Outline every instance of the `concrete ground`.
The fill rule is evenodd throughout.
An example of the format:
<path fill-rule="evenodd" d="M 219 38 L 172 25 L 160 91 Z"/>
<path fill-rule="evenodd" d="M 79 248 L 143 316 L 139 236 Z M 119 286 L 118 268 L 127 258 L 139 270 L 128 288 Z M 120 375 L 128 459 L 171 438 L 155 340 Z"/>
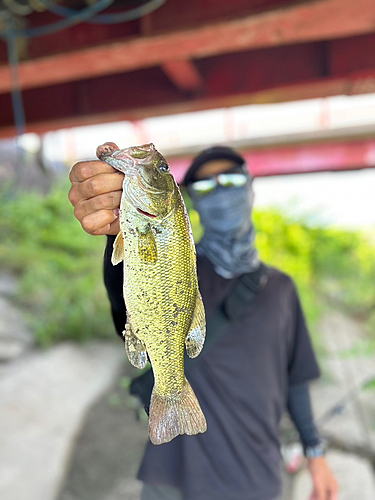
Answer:
<path fill-rule="evenodd" d="M 77 437 L 85 424 L 86 412 L 119 377 L 124 361 L 123 351 L 116 342 L 94 342 L 84 345 L 79 345 L 69 342 L 59 344 L 48 350 L 35 349 L 31 332 L 27 328 L 20 312 L 13 303 L 14 283 L 11 277 L 3 274 L 0 279 L 0 500 L 55 500 L 59 494 L 75 445 Z"/>
<path fill-rule="evenodd" d="M 141 483 L 135 479 L 137 471 L 148 437 L 147 423 L 146 419 L 137 421 L 135 409 L 131 407 L 125 390 L 120 388 L 115 383 L 96 403 L 91 409 L 87 416 L 86 422 L 76 443 L 76 447 L 58 500 L 139 500 Z"/>

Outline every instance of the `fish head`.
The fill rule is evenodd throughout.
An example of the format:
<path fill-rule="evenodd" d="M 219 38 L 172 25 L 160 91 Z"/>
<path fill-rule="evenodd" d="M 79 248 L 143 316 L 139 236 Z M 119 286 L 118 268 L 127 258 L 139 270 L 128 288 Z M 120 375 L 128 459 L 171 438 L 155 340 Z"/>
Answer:
<path fill-rule="evenodd" d="M 123 195 L 133 208 L 143 215 L 154 218 L 161 219 L 165 218 L 172 210 L 176 202 L 178 189 L 175 181 L 168 164 L 164 157 L 156 150 L 155 145 L 151 143 L 145 145 L 127 148 L 120 150 L 113 150 L 100 156 L 100 159 L 125 174 L 123 189 Z"/>

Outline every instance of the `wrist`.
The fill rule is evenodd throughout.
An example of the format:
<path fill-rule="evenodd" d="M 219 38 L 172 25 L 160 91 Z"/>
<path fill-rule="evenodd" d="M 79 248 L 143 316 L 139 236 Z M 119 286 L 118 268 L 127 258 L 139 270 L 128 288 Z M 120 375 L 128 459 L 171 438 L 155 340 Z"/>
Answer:
<path fill-rule="evenodd" d="M 312 459 L 325 457 L 326 451 L 326 443 L 322 440 L 319 441 L 319 442 L 311 446 L 304 446 L 304 454 L 307 459 Z"/>

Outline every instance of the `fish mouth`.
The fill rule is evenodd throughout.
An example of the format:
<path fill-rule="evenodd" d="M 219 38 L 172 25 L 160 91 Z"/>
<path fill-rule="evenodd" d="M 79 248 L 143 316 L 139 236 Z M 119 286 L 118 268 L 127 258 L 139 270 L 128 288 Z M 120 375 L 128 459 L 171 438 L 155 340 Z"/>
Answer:
<path fill-rule="evenodd" d="M 156 218 L 157 216 L 153 214 L 150 214 L 150 213 L 143 210 L 137 207 L 136 206 L 136 210 L 143 215 L 147 216 L 151 218 Z"/>

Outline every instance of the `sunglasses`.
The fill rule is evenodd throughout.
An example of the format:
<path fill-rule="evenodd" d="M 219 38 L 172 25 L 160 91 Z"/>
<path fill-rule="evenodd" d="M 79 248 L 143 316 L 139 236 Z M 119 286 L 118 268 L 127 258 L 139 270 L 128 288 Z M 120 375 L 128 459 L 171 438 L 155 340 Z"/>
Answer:
<path fill-rule="evenodd" d="M 200 179 L 189 184 L 194 193 L 200 196 L 203 196 L 215 190 L 218 185 L 227 188 L 234 188 L 243 187 L 247 182 L 249 178 L 249 175 L 245 173 L 242 168 L 235 171 L 223 173 L 209 177 L 204 179 Z"/>

